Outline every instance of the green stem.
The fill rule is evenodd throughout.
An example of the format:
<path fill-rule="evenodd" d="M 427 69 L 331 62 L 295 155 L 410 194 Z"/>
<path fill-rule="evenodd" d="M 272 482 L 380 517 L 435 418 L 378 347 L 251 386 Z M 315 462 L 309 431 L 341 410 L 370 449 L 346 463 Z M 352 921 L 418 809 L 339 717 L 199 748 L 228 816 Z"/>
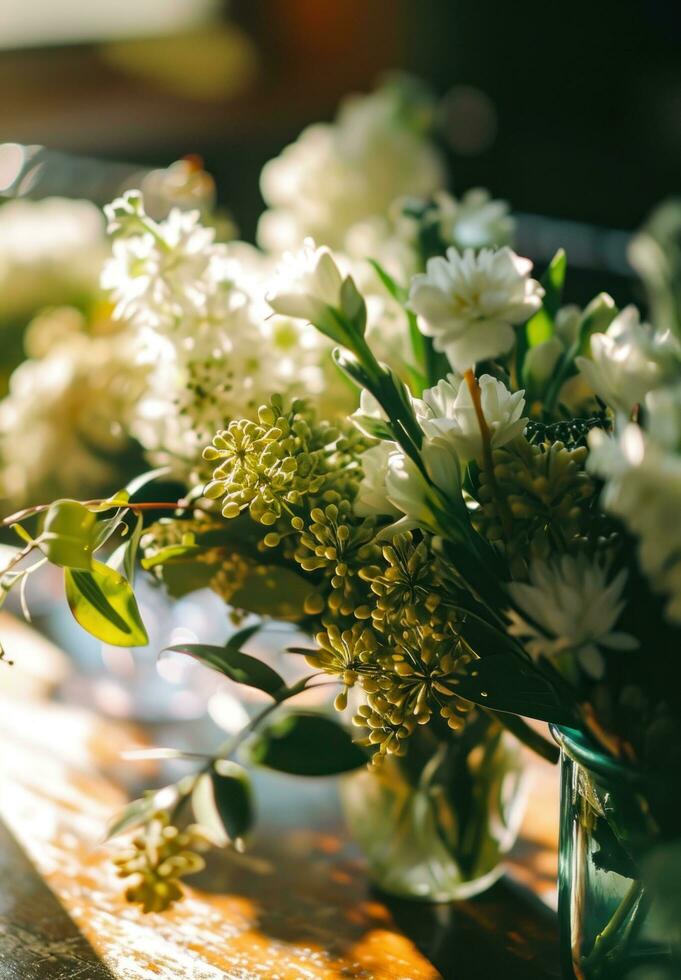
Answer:
<path fill-rule="evenodd" d="M 620 930 L 625 926 L 627 934 L 631 933 L 634 924 L 632 921 L 641 905 L 644 894 L 644 884 L 639 880 L 633 880 L 623 899 L 604 928 L 597 936 L 591 951 L 585 959 L 583 964 L 590 970 L 598 964 L 613 948 L 618 943 Z"/>
<path fill-rule="evenodd" d="M 86 507 L 101 506 L 110 503 L 108 510 L 122 508 L 137 512 L 149 510 L 178 510 L 187 509 L 188 504 L 185 500 L 173 502 L 149 502 L 133 503 L 120 500 L 94 499 L 80 502 Z M 18 524 L 27 519 L 49 510 L 52 504 L 39 504 L 16 512 L 0 521 L 0 528 L 9 527 L 14 524 Z"/>

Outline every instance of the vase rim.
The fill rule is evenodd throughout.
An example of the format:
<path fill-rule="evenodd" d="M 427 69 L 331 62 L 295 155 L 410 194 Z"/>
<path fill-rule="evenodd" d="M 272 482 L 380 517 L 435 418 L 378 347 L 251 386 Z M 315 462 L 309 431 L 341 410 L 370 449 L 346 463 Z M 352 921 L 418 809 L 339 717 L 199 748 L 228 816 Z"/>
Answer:
<path fill-rule="evenodd" d="M 651 774 L 637 768 L 629 763 L 617 759 L 596 745 L 584 732 L 567 726 L 555 725 L 550 725 L 551 733 L 561 749 L 571 758 L 580 765 L 592 772 L 608 777 L 627 781 L 633 783 L 650 781 Z"/>

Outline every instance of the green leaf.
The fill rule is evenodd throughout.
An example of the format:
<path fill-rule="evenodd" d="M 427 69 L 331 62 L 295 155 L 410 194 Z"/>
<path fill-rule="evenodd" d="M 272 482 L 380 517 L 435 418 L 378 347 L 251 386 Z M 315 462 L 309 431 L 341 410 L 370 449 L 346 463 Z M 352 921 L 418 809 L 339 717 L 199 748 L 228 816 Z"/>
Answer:
<path fill-rule="evenodd" d="M 130 481 L 122 492 L 130 499 L 144 487 L 148 484 L 161 477 L 169 474 L 172 469 L 168 466 L 163 466 L 139 475 Z"/>
<path fill-rule="evenodd" d="M 376 273 L 383 286 L 392 298 L 402 305 L 407 301 L 408 295 L 408 290 L 398 284 L 395 280 L 384 268 L 378 261 L 371 258 L 367 260 Z"/>
<path fill-rule="evenodd" d="M 242 628 L 234 633 L 229 639 L 226 645 L 230 648 L 240 649 L 246 643 L 263 628 L 264 624 L 260 622 Z"/>
<path fill-rule="evenodd" d="M 254 809 L 252 791 L 249 777 L 245 769 L 234 762 L 226 760 L 217 760 L 211 775 L 212 786 L 215 805 L 229 840 L 236 840 L 245 836 L 254 822 Z"/>
<path fill-rule="evenodd" d="M 53 564 L 76 569 L 89 569 L 91 565 L 96 519 L 94 515 L 81 503 L 75 500 L 63 499 L 53 503 L 46 513 L 42 531 L 36 542 L 43 553 Z"/>
<path fill-rule="evenodd" d="M 238 840 L 246 834 L 252 825 L 254 818 L 254 811 L 250 781 L 246 772 L 242 767 L 231 761 L 219 760 L 211 772 L 202 774 L 197 780 L 192 793 L 192 805 L 197 822 L 209 832 L 218 845 L 223 846 L 229 842 Z"/>
<path fill-rule="evenodd" d="M 516 349 L 516 373 L 522 384 L 527 388 L 529 381 L 525 376 L 525 361 L 528 349 L 535 347 L 551 338 L 554 333 L 554 321 L 561 303 L 567 265 L 566 255 L 563 249 L 559 249 L 556 253 L 540 281 L 545 291 L 542 306 L 518 333 Z"/>
<path fill-rule="evenodd" d="M 250 754 L 254 762 L 278 771 L 301 776 L 319 776 L 334 775 L 356 769 L 366 764 L 368 757 L 364 750 L 354 743 L 348 731 L 334 720 L 317 713 L 297 711 L 287 714 L 261 730 L 251 744 Z"/>
<path fill-rule="evenodd" d="M 143 797 L 132 801 L 117 813 L 108 825 L 105 837 L 105 841 L 143 824 L 153 813 L 157 806 L 156 793 L 149 793 Z"/>
<path fill-rule="evenodd" d="M 547 269 L 540 281 L 545 290 L 543 301 L 543 308 L 553 321 L 560 308 L 567 269 L 567 260 L 565 251 L 561 248 L 556 252 Z"/>
<path fill-rule="evenodd" d="M 170 545 L 161 549 L 151 557 L 142 559 L 141 563 L 144 570 L 150 570 L 156 567 L 178 561 L 184 561 L 192 559 L 204 550 L 201 546 L 194 544 L 178 544 L 176 545 Z M 216 572 L 213 568 L 213 574 Z"/>
<path fill-rule="evenodd" d="M 142 513 L 138 513 L 136 517 L 136 521 L 125 551 L 123 566 L 124 573 L 130 583 L 133 584 L 136 570 L 136 560 L 140 541 L 143 531 L 144 520 Z"/>
<path fill-rule="evenodd" d="M 26 529 L 19 523 L 15 523 L 10 525 L 10 529 L 14 531 L 26 544 L 33 544 L 33 539 Z"/>
<path fill-rule="evenodd" d="M 127 532 L 127 525 L 124 524 L 123 518 L 127 512 L 127 508 L 119 508 L 112 517 L 98 522 L 93 538 L 92 551 L 96 551 L 104 545 L 113 535 L 122 524 Z"/>
<path fill-rule="evenodd" d="M 65 569 L 65 583 L 67 600 L 74 617 L 87 632 L 104 642 L 113 645 L 129 647 L 147 645 L 148 638 L 130 583 L 118 572 L 99 562 L 94 561 L 90 570 Z"/>
<path fill-rule="evenodd" d="M 169 647 L 167 651 L 189 655 L 236 682 L 262 691 L 275 698 L 286 689 L 285 681 L 275 670 L 256 658 L 242 652 L 230 642 L 225 646 L 198 644 L 181 644 Z"/>
<path fill-rule="evenodd" d="M 526 329 L 527 342 L 530 349 L 548 340 L 553 336 L 554 330 L 553 320 L 548 314 L 545 309 L 542 308 L 527 322 Z"/>
<path fill-rule="evenodd" d="M 447 680 L 459 696 L 497 712 L 505 712 L 561 725 L 569 725 L 574 722 L 574 715 L 561 701 L 553 687 L 540 673 L 514 656 L 492 655 L 473 662 Z"/>

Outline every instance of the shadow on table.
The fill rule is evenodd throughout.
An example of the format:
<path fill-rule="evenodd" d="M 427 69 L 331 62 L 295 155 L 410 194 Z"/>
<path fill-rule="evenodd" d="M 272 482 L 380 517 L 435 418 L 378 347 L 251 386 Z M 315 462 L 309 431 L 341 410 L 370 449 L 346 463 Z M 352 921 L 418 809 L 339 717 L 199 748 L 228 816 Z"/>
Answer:
<path fill-rule="evenodd" d="M 50 889 L 33 867 L 28 858 L 4 824 L 0 821 L 0 980 L 115 980 L 114 976 L 102 962 Z"/>
<path fill-rule="evenodd" d="M 503 976 L 505 980 L 558 977 L 556 916 L 530 892 L 505 879 L 474 900 L 437 905 L 395 899 L 372 889 L 367 880 L 365 866 L 355 846 L 333 831 L 323 833 L 302 829 L 280 828 L 267 836 L 262 829 L 252 847 L 243 856 L 227 851 L 213 856 L 206 871 L 192 880 L 200 891 L 211 893 L 229 915 L 230 901 L 248 910 L 246 929 L 278 942 L 322 949 L 333 959 L 346 959 L 369 941 L 372 935 L 392 933 L 410 940 L 443 978 L 458 980 Z"/>

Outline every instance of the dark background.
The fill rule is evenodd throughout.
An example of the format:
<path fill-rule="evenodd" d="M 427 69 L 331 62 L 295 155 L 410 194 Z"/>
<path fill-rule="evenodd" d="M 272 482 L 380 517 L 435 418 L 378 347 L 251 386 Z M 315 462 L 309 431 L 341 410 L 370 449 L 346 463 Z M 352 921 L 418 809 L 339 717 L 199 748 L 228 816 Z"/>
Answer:
<path fill-rule="evenodd" d="M 343 93 L 366 89 L 385 71 L 397 68 L 415 73 L 430 83 L 441 100 L 439 133 L 451 163 L 452 186 L 456 193 L 481 183 L 511 202 L 514 209 L 621 229 L 637 228 L 655 202 L 681 189 L 681 4 L 673 0 L 574 0 L 570 3 L 495 0 L 233 0 L 215 22 L 191 28 L 183 38 L 159 38 L 26 48 L 0 52 L 0 79 L 5 95 L 0 113 L 0 138 L 144 164 L 164 164 L 189 152 L 200 154 L 217 179 L 221 201 L 233 212 L 245 237 L 251 238 L 262 205 L 257 184 L 260 166 L 311 121 L 331 117 Z M 237 65 L 226 82 L 215 65 L 223 57 Z M 193 83 L 198 77 L 205 82 L 197 95 Z"/>

